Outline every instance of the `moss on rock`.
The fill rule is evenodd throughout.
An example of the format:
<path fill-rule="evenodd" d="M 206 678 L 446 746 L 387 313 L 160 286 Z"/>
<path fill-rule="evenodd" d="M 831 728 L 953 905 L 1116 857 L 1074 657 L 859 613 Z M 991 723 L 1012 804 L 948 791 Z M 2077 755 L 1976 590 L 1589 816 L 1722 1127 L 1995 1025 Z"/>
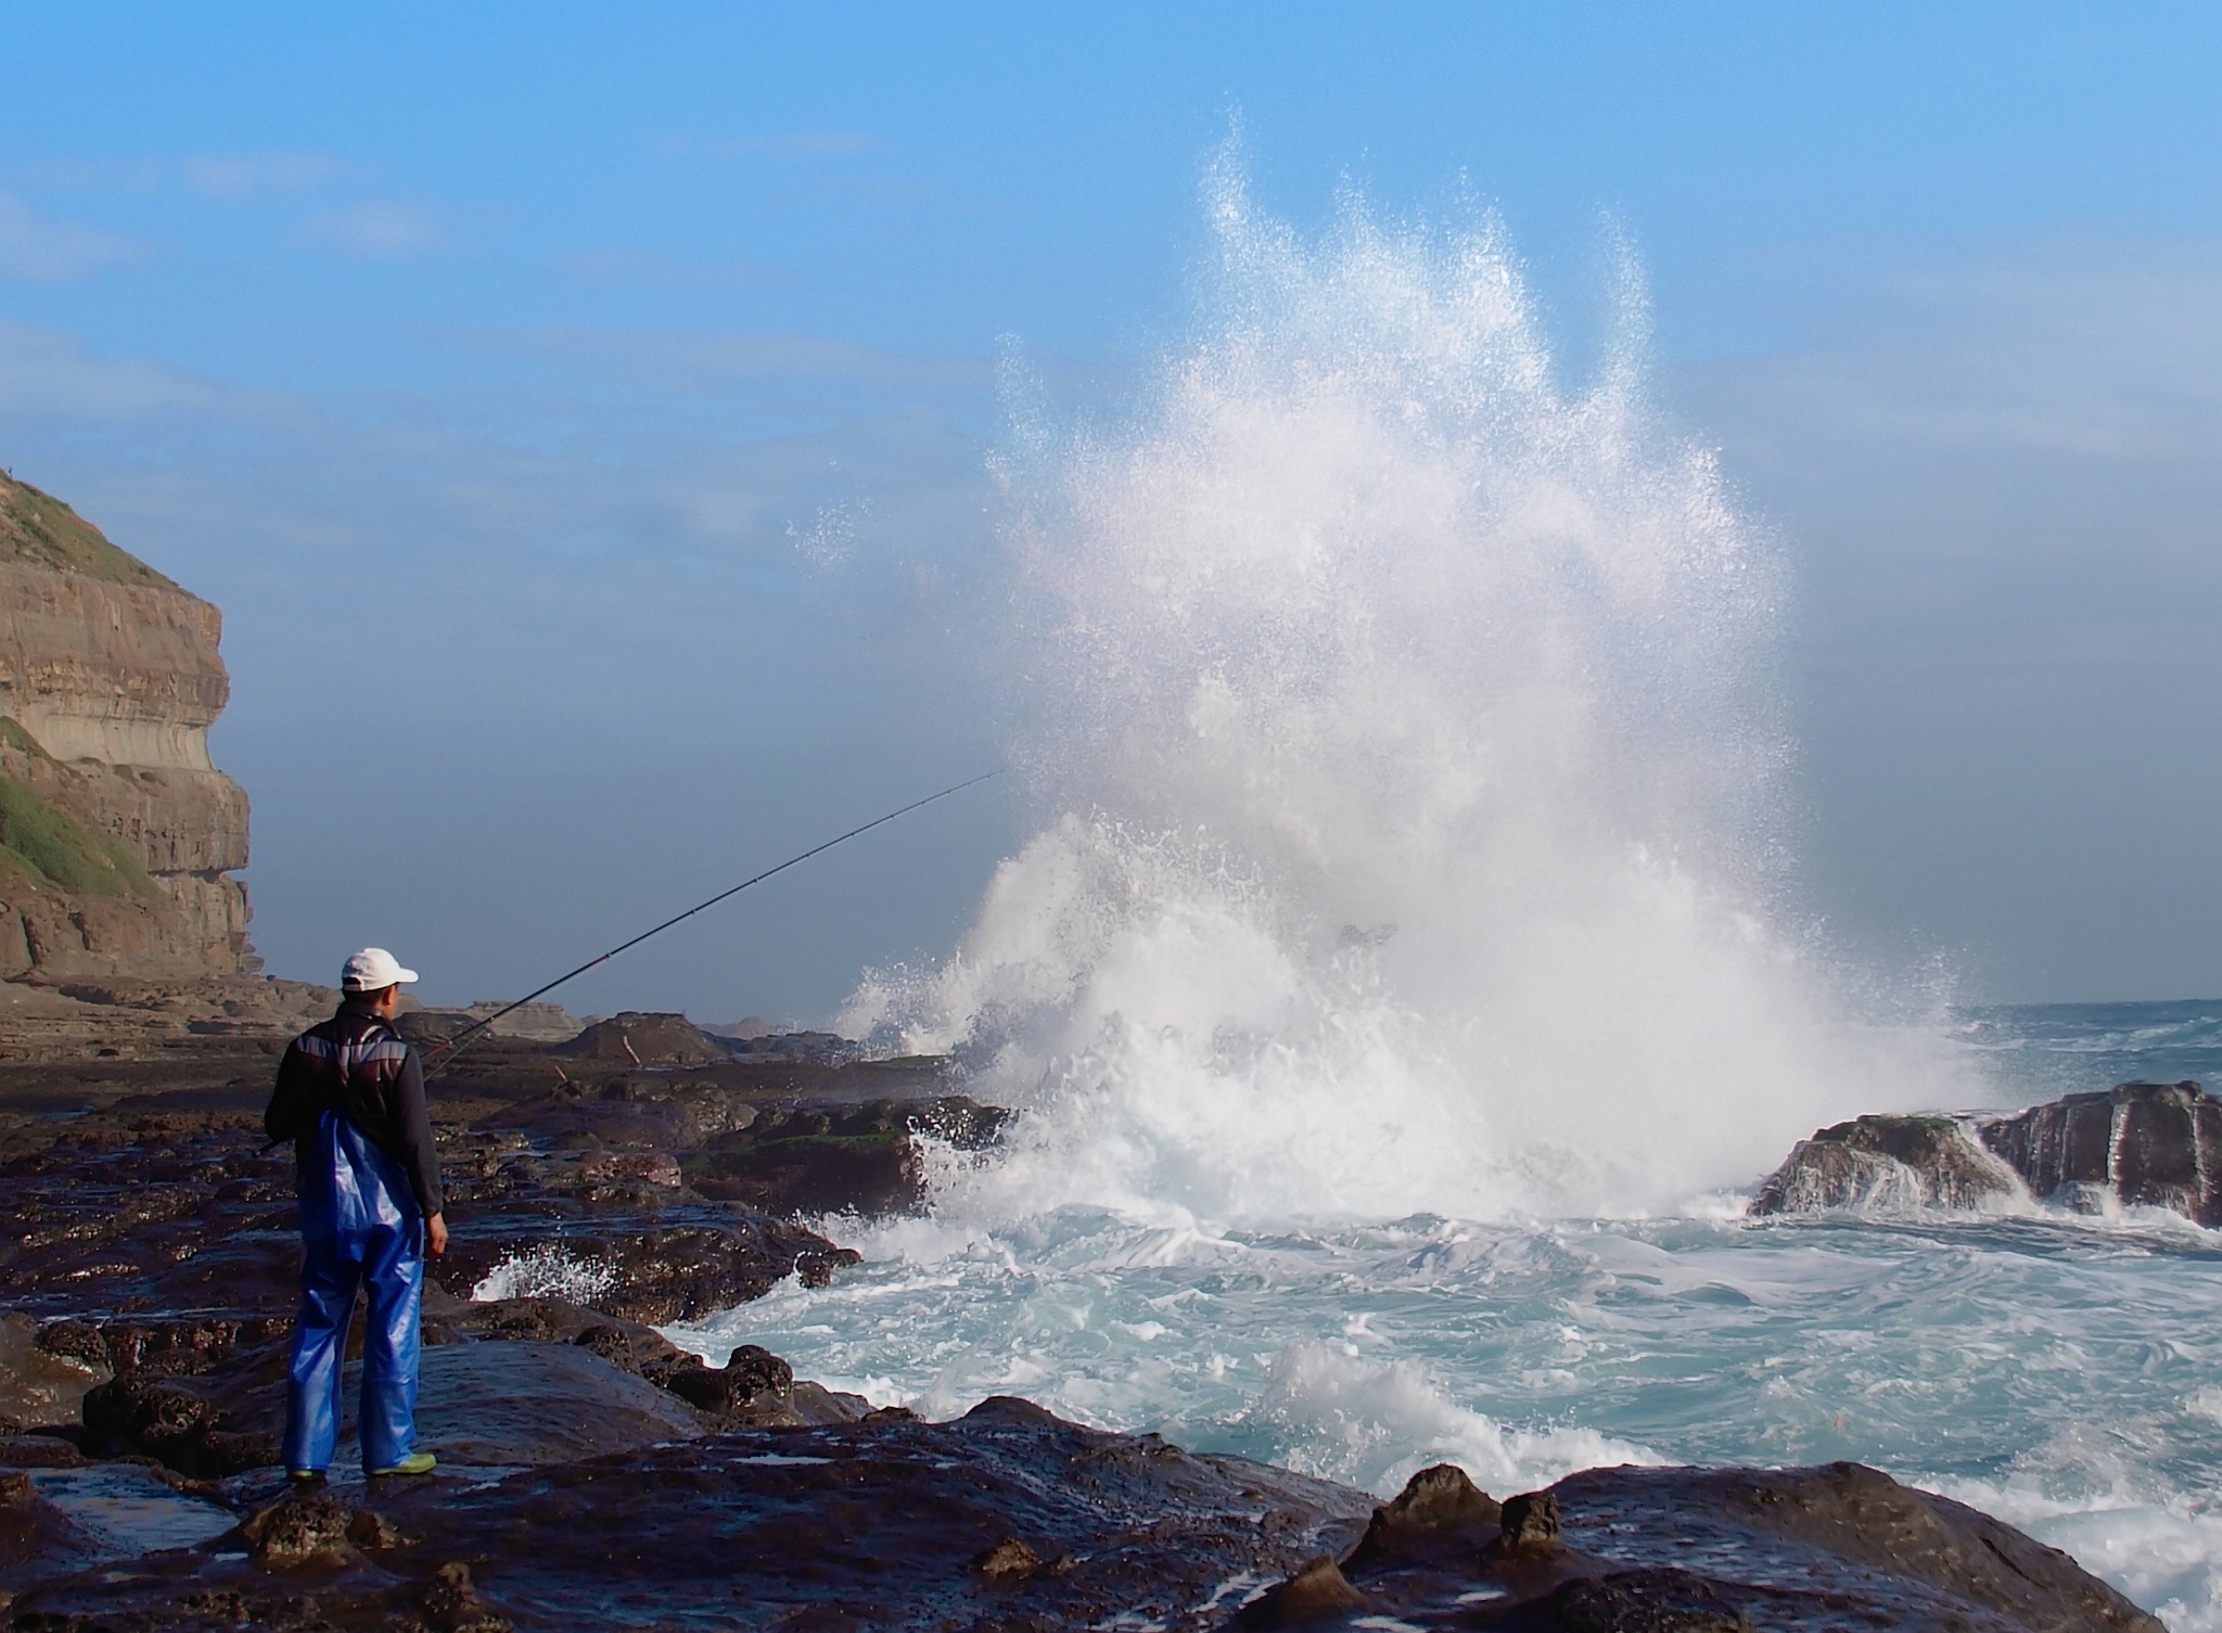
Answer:
<path fill-rule="evenodd" d="M 28 882 L 48 888 L 101 896 L 154 895 L 156 890 L 147 872 L 119 839 L 88 827 L 60 811 L 24 781 L 0 773 L 0 860 L 29 875 Z"/>
<path fill-rule="evenodd" d="M 0 560 L 76 573 L 108 582 L 178 589 L 172 581 L 116 545 L 61 500 L 0 473 Z"/>

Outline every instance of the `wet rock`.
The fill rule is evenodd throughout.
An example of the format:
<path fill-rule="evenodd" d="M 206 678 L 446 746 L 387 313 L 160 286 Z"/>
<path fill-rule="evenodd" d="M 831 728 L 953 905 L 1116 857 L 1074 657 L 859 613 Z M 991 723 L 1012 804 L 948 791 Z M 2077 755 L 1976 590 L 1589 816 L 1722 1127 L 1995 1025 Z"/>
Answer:
<path fill-rule="evenodd" d="M 1529 1633 L 1742 1633 L 1757 1627 L 1788 1632 L 1870 1626 L 1994 1633 L 2158 1633 L 2158 1624 L 2059 1554 L 1970 1509 L 1908 1488 L 1869 1468 L 1843 1464 L 1777 1471 L 1618 1468 L 1587 1471 L 1542 1492 L 1509 1499 L 1482 1547 L 1382 1546 L 1383 1515 L 1344 1563 L 1344 1577 L 1366 1597 L 1373 1614 L 1417 1624 L 1490 1627 Z M 1440 1472 L 1431 1469 L 1429 1492 L 1408 1491 L 1403 1525 L 1436 1511 L 1468 1538 L 1474 1534 L 1476 1503 Z"/>
<path fill-rule="evenodd" d="M 30 1317 L 13 1311 L 0 1314 L 0 1429 L 15 1430 L 77 1423 L 84 1394 L 112 1376 L 105 1361 L 96 1366 L 72 1354 L 57 1352 L 42 1345 L 39 1325 Z"/>
<path fill-rule="evenodd" d="M 710 1422 L 675 1395 L 575 1344 L 509 1339 L 436 1345 L 422 1351 L 417 1444 L 456 1466 L 531 1466 L 702 1436 Z M 279 1346 L 245 1355 L 204 1375 L 168 1379 L 128 1374 L 87 1396 L 85 1440 L 99 1456 L 145 1455 L 192 1479 L 215 1479 L 278 1465 L 284 1416 L 285 1351 Z M 341 1433 L 335 1463 L 344 1468 L 358 1459 L 353 1421 L 360 1390 L 360 1362 L 343 1374 Z"/>
<path fill-rule="evenodd" d="M 81 1467 L 88 1461 L 67 1428 L 59 1430 L 23 1435 L 0 1435 L 0 1469 L 44 1469 Z"/>
<path fill-rule="evenodd" d="M 1563 1547 L 1562 1528 L 1557 1499 L 1550 1491 L 1515 1496 L 1505 1502 L 1501 1510 L 1498 1549 L 1505 1554 L 1532 1554 L 1547 1553 Z"/>
<path fill-rule="evenodd" d="M 1605 1468 L 1577 1474 L 1551 1488 L 1563 1510 L 1566 1541 L 1620 1570 L 1677 1568 L 1705 1556 L 1713 1590 L 1749 1614 L 1755 1627 L 1792 1628 L 1859 1625 L 2020 1629 L 2027 1633 L 2163 1633 L 2160 1622 L 2081 1569 L 2069 1556 L 1963 1504 L 1904 1486 L 1880 1472 L 1851 1462 L 1779 1471 Z"/>
<path fill-rule="evenodd" d="M 516 1131 L 553 1150 L 574 1147 L 589 1136 L 600 1145 L 620 1149 L 656 1149 L 668 1153 L 692 1150 L 725 1133 L 749 1126 L 758 1110 L 745 1094 L 720 1084 L 676 1078 L 665 1074 L 631 1073 L 603 1084 L 562 1079 L 544 1092 L 482 1115 L 475 1127 L 485 1131 Z"/>
<path fill-rule="evenodd" d="M 1819 1131 L 1764 1182 L 1747 1210 L 1755 1215 L 1822 1210 L 1895 1211 L 1913 1208 L 1988 1209 L 2036 1198 L 2082 1211 L 2104 1211 L 2122 1205 L 2168 1208 L 2209 1227 L 2222 1225 L 2222 1104 L 2189 1080 L 2173 1084 L 2125 1083 L 2107 1092 L 2072 1095 L 2009 1117 L 1971 1121 L 1941 1116 L 1869 1116 Z"/>
<path fill-rule="evenodd" d="M 651 1328 L 557 1297 L 524 1297 L 499 1300 L 460 1301 L 438 1318 L 442 1327 L 456 1338 L 527 1340 L 550 1343 L 584 1343 L 591 1335 L 596 1341 L 587 1347 L 616 1362 L 618 1352 L 638 1349 L 644 1358 L 651 1354 L 677 1356 L 683 1353 Z"/>
<path fill-rule="evenodd" d="M 1242 1612 L 1235 1625 L 1247 1629 L 1273 1629 L 1303 1627 L 1364 1613 L 1371 1608 L 1368 1599 L 1347 1581 L 1333 1558 L 1320 1555 L 1304 1563 L 1291 1578 L 1275 1586 Z"/>
<path fill-rule="evenodd" d="M 650 1213 L 601 1209 L 574 1199 L 543 1197 L 458 1210 L 448 1253 L 429 1267 L 427 1278 L 458 1299 L 554 1296 L 635 1322 L 654 1325 L 696 1319 L 760 1297 L 796 1269 L 803 1255 L 840 1257 L 845 1252 L 804 1227 L 756 1214 L 695 1204 L 673 1206 Z"/>
<path fill-rule="evenodd" d="M 1480 1515 L 1487 1498 L 1437 1469 L 1393 1504 L 1241 1459 L 1193 1456 L 1155 1437 L 1100 1434 L 1016 1400 L 993 1400 L 951 1425 L 888 1412 L 835 1428 L 737 1431 L 525 1469 L 496 1480 L 398 1483 L 378 1504 L 386 1528 L 371 1536 L 351 1512 L 302 1523 L 298 1554 L 351 1548 L 359 1558 L 317 1577 L 315 1615 L 253 1588 L 271 1574 L 222 1550 L 174 1550 L 127 1567 L 66 1571 L 27 1584 L 14 1609 L 39 1625 L 171 1626 L 191 1619 L 187 1606 L 232 1606 L 253 1626 L 471 1625 L 478 1615 L 550 1630 L 658 1623 L 894 1628 L 1085 1627 L 1127 1617 L 1176 1629 L 1420 1624 L 1547 1633 L 1835 1633 L 1862 1626 L 1984 1633 L 2160 1633 L 2159 1625 L 2053 1551 L 1982 1515 L 1853 1465 L 1775 1471 L 1614 1468 L 1581 1473 L 1499 1515 L 1522 1544 L 1540 1542 L 1557 1507 L 1558 1547 L 1502 1546 Z M 1376 1505 L 1412 1534 L 1490 1538 L 1483 1546 L 1374 1553 L 1374 1568 L 1330 1563 Z M 1244 1578 L 1282 1583 L 1244 1610 L 1227 1600 L 1227 1585 Z M 446 1568 L 467 1560 L 469 1591 Z"/>
<path fill-rule="evenodd" d="M 1042 1568 L 1045 1562 L 1029 1545 L 1019 1539 L 1006 1537 L 975 1559 L 974 1566 L 983 1579 L 991 1583 L 1002 1584 L 1022 1579 Z"/>
<path fill-rule="evenodd" d="M 1784 1164 L 1765 1180 L 1747 1209 L 1753 1216 L 1829 1210 L 1895 1212 L 1926 1208 L 1974 1210 L 2002 1206 L 2027 1196 L 2014 1169 L 1986 1148 L 1970 1125 L 1950 1116 L 1865 1116 L 1820 1131 L 1798 1144 Z"/>
<path fill-rule="evenodd" d="M 695 1065 L 728 1059 L 731 1052 L 724 1041 L 707 1035 L 679 1013 L 626 1012 L 588 1026 L 574 1038 L 550 1051 L 566 1058 L 610 1060 L 624 1059 L 635 1065 Z"/>
<path fill-rule="evenodd" d="M 1744 1612 L 1726 1599 L 1718 1585 L 1684 1570 L 1669 1568 L 1570 1580 L 1544 1598 L 1523 1606 L 1496 1625 L 1507 1633 L 1752 1633 L 1753 1624 Z"/>
<path fill-rule="evenodd" d="M 396 1482 L 377 1507 L 403 1538 L 396 1546 L 314 1576 L 314 1618 L 276 1598 L 272 1574 L 223 1550 L 182 1550 L 129 1567 L 62 1574 L 28 1585 L 14 1610 L 48 1625 L 171 1626 L 195 1621 L 202 1606 L 255 1626 L 492 1626 L 478 1617 L 551 1630 L 663 1625 L 898 1628 L 1081 1627 L 1131 1614 L 1188 1630 L 1224 1622 L 1232 1612 L 1198 1613 L 1219 1586 L 1237 1575 L 1277 1578 L 1349 1538 L 1369 1505 L 1360 1494 L 1235 1458 L 1196 1458 L 1158 1441 L 1101 1434 L 1016 1402 L 996 1402 L 953 1424 L 927 1424 L 900 1413 L 835 1428 L 744 1431 L 522 1471 L 494 1481 Z M 331 1519 L 315 1528 L 316 1546 L 367 1549 Z"/>
<path fill-rule="evenodd" d="M 2222 1223 L 2222 1106 L 2193 1080 L 2170 1084 L 2124 1083 L 2107 1092 L 2074 1095 L 1983 1126 L 1982 1141 L 2018 1172 L 2037 1196 L 2090 1211 L 2112 1203 L 2167 1208 L 2211 1227 Z"/>
<path fill-rule="evenodd" d="M 310 1565 L 343 1563 L 356 1555 L 354 1537 L 360 1512 L 333 1496 L 318 1494 L 288 1497 L 256 1512 L 239 1527 L 239 1538 L 247 1544 L 250 1558 L 265 1570 L 288 1570 Z"/>
<path fill-rule="evenodd" d="M 290 1317 L 198 1317 L 168 1320 L 123 1320 L 98 1324 L 59 1323 L 54 1341 L 83 1346 L 82 1328 L 90 1327 L 115 1374 L 135 1374 L 144 1378 L 191 1376 L 212 1371 L 240 1353 L 264 1348 L 287 1338 L 291 1330 Z"/>
<path fill-rule="evenodd" d="M 280 1449 L 277 1428 L 266 1414 L 244 1419 L 230 1413 L 195 1381 L 142 1376 L 134 1372 L 89 1391 L 83 1402 L 85 1446 L 100 1456 L 146 1455 L 191 1478 L 214 1479 L 277 1463 Z"/>
<path fill-rule="evenodd" d="M 1387 1561 L 1435 1555 L 1449 1552 L 1474 1553 L 1499 1531 L 1500 1508 L 1456 1465 L 1440 1464 L 1418 1471 L 1395 1500 L 1376 1509 L 1358 1546 L 1343 1563 L 1346 1570 L 1362 1570 Z"/>
<path fill-rule="evenodd" d="M 757 1345 L 738 1346 L 721 1369 L 712 1370 L 690 1356 L 691 1365 L 674 1366 L 667 1374 L 663 1386 L 702 1410 L 723 1415 L 746 1411 L 762 1395 L 784 1400 L 791 1392 L 794 1382 L 790 1365 Z"/>
<path fill-rule="evenodd" d="M 731 1354 L 723 1368 L 711 1369 L 693 1355 L 675 1351 L 672 1359 L 650 1358 L 637 1367 L 643 1377 L 682 1398 L 721 1427 L 795 1427 L 855 1422 L 869 1414 L 869 1404 L 860 1396 L 836 1393 L 811 1382 L 794 1380 L 788 1363 L 756 1345 L 741 1345 Z"/>
<path fill-rule="evenodd" d="M 454 1345 L 424 1352 L 417 1421 L 419 1447 L 434 1451 L 445 1465 L 511 1467 L 550 1464 L 702 1436 L 707 1425 L 679 1398 L 575 1345 L 511 1342 Z M 360 1387 L 352 1368 L 345 1388 Z M 350 1435 L 341 1455 L 354 1457 Z"/>
<path fill-rule="evenodd" d="M 92 1537 L 55 1505 L 41 1497 L 28 1474 L 0 1472 L 0 1580 L 14 1584 L 42 1575 L 80 1567 L 95 1558 L 100 1550 Z"/>
<path fill-rule="evenodd" d="M 850 1248 L 837 1247 L 824 1250 L 807 1251 L 797 1254 L 793 1271 L 802 1287 L 820 1289 L 831 1285 L 836 1271 L 861 1262 L 861 1254 Z"/>
<path fill-rule="evenodd" d="M 1008 1113 L 960 1095 L 929 1101 L 884 1100 L 856 1107 L 767 1107 L 745 1128 L 717 1137 L 685 1164 L 688 1181 L 702 1195 L 747 1203 L 774 1213 L 824 1213 L 850 1209 L 869 1214 L 916 1211 L 924 1202 L 924 1145 L 934 1141 L 962 1151 L 981 1150 L 994 1142 Z"/>
<path fill-rule="evenodd" d="M 452 1560 L 439 1566 L 418 1604 L 424 1624 L 439 1633 L 508 1633 L 513 1624 L 496 1614 L 479 1598 L 466 1563 Z"/>

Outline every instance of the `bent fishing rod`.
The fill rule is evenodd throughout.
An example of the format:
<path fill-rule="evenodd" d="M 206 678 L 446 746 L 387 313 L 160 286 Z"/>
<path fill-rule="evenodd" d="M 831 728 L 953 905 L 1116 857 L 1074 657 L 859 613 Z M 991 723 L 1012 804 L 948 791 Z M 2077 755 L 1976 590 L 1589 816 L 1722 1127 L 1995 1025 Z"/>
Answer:
<path fill-rule="evenodd" d="M 1001 768 L 966 780 L 887 813 L 760 872 L 604 952 L 538 988 L 435 1046 L 426 1065 L 427 1075 L 451 1065 L 461 1050 L 503 1017 L 653 937 L 747 889 L 862 834 L 1003 773 Z"/>

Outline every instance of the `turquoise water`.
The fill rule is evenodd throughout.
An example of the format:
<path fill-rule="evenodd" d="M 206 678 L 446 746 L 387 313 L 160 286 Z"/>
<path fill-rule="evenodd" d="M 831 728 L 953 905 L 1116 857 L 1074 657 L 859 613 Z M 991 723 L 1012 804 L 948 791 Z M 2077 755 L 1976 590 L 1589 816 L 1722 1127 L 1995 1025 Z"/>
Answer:
<path fill-rule="evenodd" d="M 1433 1215 L 1260 1231 L 1070 1205 L 990 1224 L 952 1216 L 869 1227 L 829 1222 L 868 1262 L 821 1291 L 785 1284 L 767 1298 L 674 1336 L 716 1359 L 741 1341 L 767 1344 L 806 1376 L 945 1418 L 992 1393 L 1017 1393 L 1080 1420 L 1267 1459 L 1388 1493 L 1416 1468 L 1447 1457 L 1501 1496 L 1603 1461 L 1799 1463 L 1850 1457 L 1985 1508 L 2068 1550 L 2183 1633 L 2222 1627 L 2222 1237 L 2170 1216 L 1818 1218 L 1746 1224 L 1723 1197 L 1682 1218 L 1461 1220 Z M 2002 1104 L 2137 1077 L 2222 1077 L 2222 1003 L 1986 1009 L 1959 1016 L 1958 1044 L 1979 1056 Z"/>
<path fill-rule="evenodd" d="M 2190 1000 L 2167 1002 L 1972 1007 L 1953 1012 L 1952 1038 L 1998 1086 L 2002 1103 L 2018 1106 L 2132 1080 L 2174 1082 L 2192 1078 L 2222 1093 L 2222 1000 Z"/>

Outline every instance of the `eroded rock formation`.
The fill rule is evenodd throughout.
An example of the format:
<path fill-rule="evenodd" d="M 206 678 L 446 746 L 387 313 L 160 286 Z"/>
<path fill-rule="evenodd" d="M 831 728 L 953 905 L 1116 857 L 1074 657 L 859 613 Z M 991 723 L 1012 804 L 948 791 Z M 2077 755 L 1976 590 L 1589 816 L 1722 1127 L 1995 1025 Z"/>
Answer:
<path fill-rule="evenodd" d="M 218 653 L 221 613 L 115 546 L 59 500 L 0 475 L 0 979 L 167 978 L 234 974 L 259 968 L 248 941 L 246 891 L 230 873 L 247 865 L 248 807 L 245 792 L 210 760 L 206 733 L 228 698 L 228 677 Z"/>
<path fill-rule="evenodd" d="M 2172 1084 L 2126 1083 L 2107 1091 L 2072 1095 L 2007 1117 L 1867 1116 L 1820 1131 L 1797 1146 L 1783 1165 L 1765 1180 L 1747 1210 L 1754 1215 L 1830 1210 L 1895 1212 L 1918 1207 L 1983 1211 L 2037 1200 L 2083 1212 L 2103 1212 L 2118 1206 L 2164 1207 L 2210 1227 L 2222 1225 L 2222 1104 L 2191 1080 Z"/>
<path fill-rule="evenodd" d="M 1920 1208 L 1979 1210 L 2028 1200 L 2017 1171 L 1986 1147 L 1972 1123 L 1941 1115 L 1872 1115 L 1822 1129 L 1796 1147 L 1788 1159 L 1762 1185 L 1748 1211 L 1759 1215 L 1839 1209 L 1892 1212 Z"/>
<path fill-rule="evenodd" d="M 1984 1142 L 2014 1166 L 2037 1196 L 2079 1209 L 2102 1209 L 2110 1203 L 2168 1208 L 2210 1227 L 2222 1222 L 2222 1106 L 2193 1080 L 2171 1084 L 2125 1083 L 2105 1092 L 2077 1094 L 1984 1125 Z"/>

